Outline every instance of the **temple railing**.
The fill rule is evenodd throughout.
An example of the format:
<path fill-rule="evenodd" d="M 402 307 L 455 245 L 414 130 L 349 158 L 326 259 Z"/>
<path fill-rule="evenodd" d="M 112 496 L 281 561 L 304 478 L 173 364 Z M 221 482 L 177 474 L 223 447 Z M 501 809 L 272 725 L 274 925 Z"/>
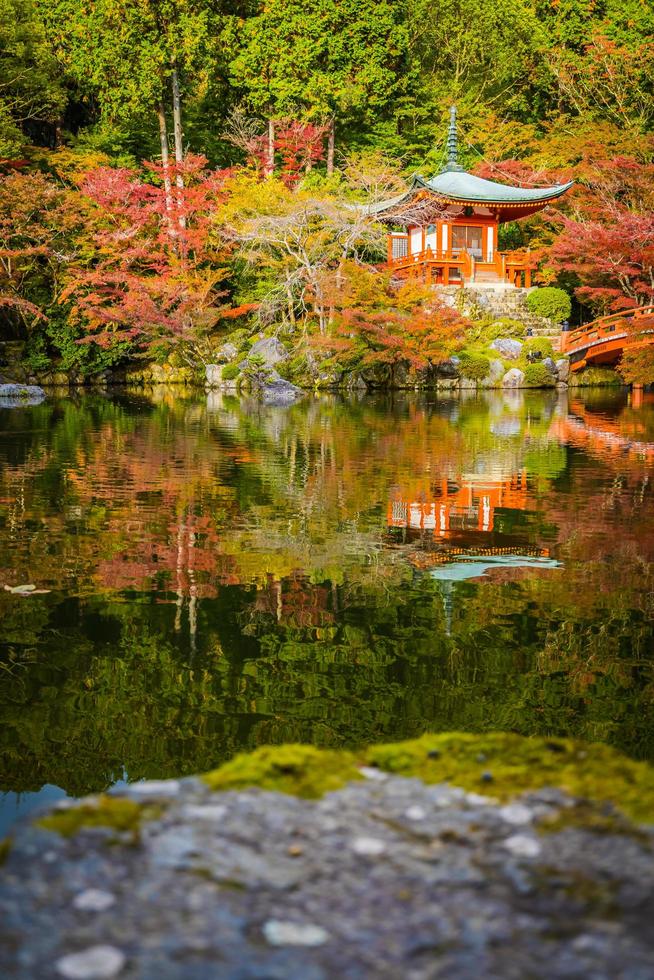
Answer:
<path fill-rule="evenodd" d="M 463 281 L 474 282 L 477 272 L 490 273 L 500 281 L 509 281 L 512 285 L 529 287 L 531 283 L 531 273 L 536 263 L 528 250 L 509 252 L 496 252 L 488 259 L 476 257 L 465 249 L 450 248 L 446 249 L 428 247 L 415 252 L 410 252 L 410 240 L 408 235 L 393 233 L 389 238 L 389 244 L 387 266 L 390 270 L 410 275 L 422 271 L 427 282 L 433 281 L 435 271 L 444 284 L 449 283 L 451 271 L 455 273 L 455 282 Z"/>

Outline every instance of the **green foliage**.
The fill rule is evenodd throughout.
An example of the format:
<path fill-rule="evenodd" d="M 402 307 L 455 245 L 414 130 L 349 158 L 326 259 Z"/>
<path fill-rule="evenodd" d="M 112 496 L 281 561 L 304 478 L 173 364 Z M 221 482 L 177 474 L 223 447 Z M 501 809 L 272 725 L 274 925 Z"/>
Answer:
<path fill-rule="evenodd" d="M 251 109 L 265 117 L 291 116 L 316 120 L 333 117 L 371 120 L 398 95 L 406 64 L 408 37 L 403 3 L 378 0 L 269 0 L 258 15 L 244 20 L 235 17 L 227 20 L 224 34 L 227 46 L 237 52 L 230 66 L 232 84 L 244 94 Z"/>
<path fill-rule="evenodd" d="M 242 374 L 244 379 L 250 386 L 254 390 L 258 390 L 264 387 L 270 380 L 273 376 L 273 371 L 261 355 L 255 354 L 249 355 L 242 368 Z"/>
<path fill-rule="evenodd" d="M 295 383 L 306 384 L 307 380 L 312 378 L 315 371 L 306 354 L 307 353 L 301 352 L 292 357 L 278 366 L 279 372 L 284 378 Z"/>
<path fill-rule="evenodd" d="M 587 367 L 580 371 L 571 372 L 568 379 L 568 384 L 570 388 L 581 387 L 606 386 L 619 386 L 625 382 L 618 371 L 611 368 L 598 366 Z"/>
<path fill-rule="evenodd" d="M 235 363 L 230 363 L 222 366 L 221 377 L 222 380 L 233 380 L 241 374 L 241 369 L 239 364 Z"/>
<path fill-rule="evenodd" d="M 462 377 L 468 378 L 473 380 L 480 381 L 487 377 L 490 371 L 490 362 L 489 358 L 482 354 L 463 351 L 460 355 L 459 371 Z"/>
<path fill-rule="evenodd" d="M 28 122 L 37 121 L 42 124 L 51 124 L 63 114 L 67 96 L 43 21 L 39 0 L 0 0 L 0 159 L 17 157 L 23 152 L 27 141 L 23 128 Z"/>
<path fill-rule="evenodd" d="M 519 339 L 525 336 L 526 329 L 525 324 L 519 320 L 508 318 L 502 318 L 492 322 L 485 331 L 485 338 L 490 342 L 501 337 Z"/>
<path fill-rule="evenodd" d="M 93 344 L 84 344 L 79 342 L 82 336 L 82 331 L 73 325 L 59 309 L 54 309 L 48 318 L 42 331 L 34 331 L 27 340 L 25 359 L 30 369 L 37 372 L 48 370 L 54 370 L 77 374 L 83 377 L 89 377 L 112 368 L 128 359 L 132 351 L 132 343 L 122 342 L 105 349 Z"/>
<path fill-rule="evenodd" d="M 556 382 L 553 376 L 544 364 L 540 362 L 526 364 L 524 368 L 524 380 L 525 384 L 531 387 L 545 388 L 554 386 Z"/>
<path fill-rule="evenodd" d="M 531 337 L 525 339 L 523 348 L 521 354 L 522 357 L 527 357 L 535 353 L 539 354 L 542 358 L 554 358 L 554 352 L 551 339 L 545 337 Z"/>
<path fill-rule="evenodd" d="M 559 323 L 570 318 L 571 310 L 571 299 L 565 291 L 556 287 L 545 286 L 534 290 L 527 296 L 527 306 L 533 314 L 547 318 Z"/>

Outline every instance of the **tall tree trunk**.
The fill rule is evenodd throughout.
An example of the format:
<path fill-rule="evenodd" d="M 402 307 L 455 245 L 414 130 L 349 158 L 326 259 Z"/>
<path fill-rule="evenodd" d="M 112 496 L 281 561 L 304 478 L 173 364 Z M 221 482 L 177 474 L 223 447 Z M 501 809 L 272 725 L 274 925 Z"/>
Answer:
<path fill-rule="evenodd" d="M 53 148 L 55 151 L 61 149 L 63 145 L 63 125 L 64 121 L 62 117 L 58 117 L 54 124 L 53 143 Z"/>
<path fill-rule="evenodd" d="M 329 123 L 326 166 L 327 164 L 327 175 L 331 176 L 334 171 L 335 136 L 335 120 L 333 116 Z"/>
<path fill-rule="evenodd" d="M 186 222 L 183 210 L 183 196 L 182 192 L 184 187 L 183 175 L 181 170 L 184 158 L 180 87 L 177 67 L 173 66 L 171 78 L 172 82 L 173 110 L 175 157 L 177 170 L 176 177 L 178 213 L 179 228 L 185 228 Z"/>
<path fill-rule="evenodd" d="M 172 221 L 171 215 L 173 206 L 172 191 L 172 185 L 170 171 L 168 136 L 167 125 L 163 100 L 160 100 L 157 111 L 158 115 L 161 153 L 165 195 L 165 202 L 168 224 L 171 225 Z"/>
<path fill-rule="evenodd" d="M 273 174 L 275 165 L 275 122 L 271 117 L 268 121 L 268 136 L 267 155 L 266 174 L 269 176 Z"/>

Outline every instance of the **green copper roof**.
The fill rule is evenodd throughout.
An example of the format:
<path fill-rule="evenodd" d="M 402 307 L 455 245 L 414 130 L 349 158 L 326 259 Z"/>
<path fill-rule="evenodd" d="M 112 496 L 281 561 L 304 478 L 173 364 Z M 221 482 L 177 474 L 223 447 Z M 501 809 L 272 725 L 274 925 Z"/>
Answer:
<path fill-rule="evenodd" d="M 572 182 L 543 188 L 522 188 L 484 179 L 463 171 L 445 171 L 428 180 L 416 175 L 413 179 L 411 189 L 425 188 L 431 190 L 439 196 L 476 203 L 496 203 L 525 204 L 548 201 L 558 198 L 572 186 Z"/>
<path fill-rule="evenodd" d="M 390 199 L 378 203 L 365 206 L 364 210 L 371 215 L 380 215 L 387 211 L 396 209 L 407 203 L 421 190 L 429 190 L 438 197 L 463 203 L 480 204 L 504 204 L 525 205 L 548 202 L 559 198 L 573 186 L 573 182 L 542 188 L 522 188 L 484 179 L 464 171 L 443 171 L 429 180 L 417 174 L 413 176 L 406 191 Z"/>

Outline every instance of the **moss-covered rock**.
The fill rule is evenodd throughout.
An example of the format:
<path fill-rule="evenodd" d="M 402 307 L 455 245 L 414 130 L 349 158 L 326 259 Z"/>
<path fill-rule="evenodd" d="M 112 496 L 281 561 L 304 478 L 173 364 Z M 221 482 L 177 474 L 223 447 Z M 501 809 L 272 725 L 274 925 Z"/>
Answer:
<path fill-rule="evenodd" d="M 530 387 L 543 388 L 552 387 L 556 384 L 556 379 L 542 361 L 526 364 L 524 368 L 524 385 Z"/>
<path fill-rule="evenodd" d="M 70 836 L 87 827 L 106 827 L 121 832 L 137 832 L 144 818 L 158 816 L 161 807 L 145 806 L 129 799 L 102 795 L 91 801 L 88 800 L 78 806 L 72 806 L 54 810 L 39 820 L 38 825 L 44 829 L 56 832 L 64 836 Z"/>
<path fill-rule="evenodd" d="M 567 739 L 527 738 L 509 733 L 468 734 L 464 733 L 446 733 L 426 736 L 409 742 L 369 747 L 366 754 L 367 764 L 403 775 L 420 777 L 427 783 L 446 781 L 466 789 L 479 792 L 481 788 L 501 799 L 507 799 L 518 793 L 550 786 L 562 788 L 574 796 L 614 803 L 632 818 L 644 821 L 654 820 L 654 769 L 643 763 L 632 760 L 613 748 L 600 744 L 586 744 Z"/>
<path fill-rule="evenodd" d="M 606 367 L 595 366 L 593 367 L 588 367 L 577 372 L 571 371 L 568 380 L 569 387 L 600 386 L 622 386 L 624 383 L 621 377 L 614 369 Z"/>
<path fill-rule="evenodd" d="M 227 790 L 255 786 L 268 790 L 274 790 L 307 798 L 316 798 L 341 787 L 351 780 L 361 778 L 354 756 L 350 752 L 341 751 L 321 750 L 310 745 L 289 744 L 280 746 L 268 746 L 260 748 L 251 753 L 239 754 L 220 768 L 202 777 L 213 790 Z"/>
<path fill-rule="evenodd" d="M 407 777 L 417 777 L 428 783 L 448 782 L 468 790 L 487 793 L 504 800 L 523 792 L 549 786 L 560 787 L 574 796 L 602 802 L 612 802 L 631 818 L 642 821 L 654 821 L 654 770 L 647 765 L 630 759 L 611 747 L 599 744 L 585 744 L 566 739 L 528 738 L 513 734 L 493 733 L 483 734 L 445 733 L 425 735 L 412 741 L 370 746 L 357 753 L 322 750 L 306 745 L 291 745 L 261 748 L 250 754 L 239 755 L 225 765 L 203 777 L 212 789 L 223 790 L 254 786 L 309 797 L 317 797 L 361 776 L 356 765 L 373 767 Z"/>

